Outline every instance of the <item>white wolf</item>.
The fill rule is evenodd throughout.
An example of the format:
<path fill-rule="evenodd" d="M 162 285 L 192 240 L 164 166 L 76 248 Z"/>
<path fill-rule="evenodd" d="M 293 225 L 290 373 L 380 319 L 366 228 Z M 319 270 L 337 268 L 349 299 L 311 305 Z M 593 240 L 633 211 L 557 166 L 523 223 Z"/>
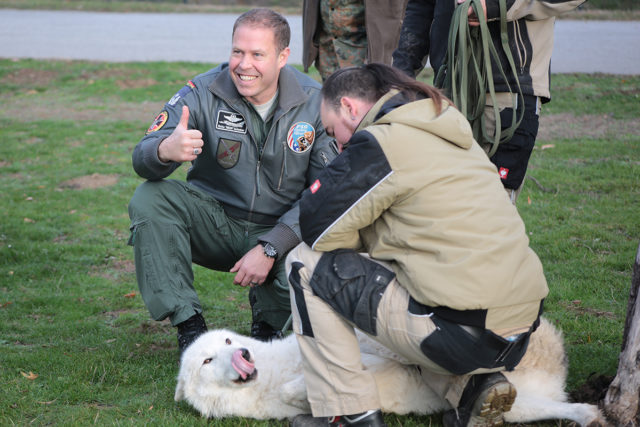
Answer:
<path fill-rule="evenodd" d="M 302 370 L 300 352 L 294 335 L 267 343 L 243 336 L 228 330 L 220 329 L 205 333 L 186 349 L 182 356 L 175 394 L 175 401 L 185 400 L 204 416 L 218 418 L 236 416 L 260 419 L 283 419 L 310 412 Z M 517 397 L 511 409 L 504 417 L 507 422 L 528 422 L 547 419 L 568 419 L 585 426 L 606 426 L 607 422 L 596 406 L 582 403 L 569 403 L 564 389 L 567 372 L 567 361 L 561 333 L 543 318 L 540 325 L 533 334 L 526 354 L 514 371 L 504 373 L 517 390 Z M 428 374 L 421 374 L 416 366 L 403 364 L 400 358 L 364 334 L 359 333 L 363 365 L 374 373 L 381 401 L 382 411 L 400 414 L 431 414 L 450 409 L 448 403 L 433 393 L 428 386 Z"/>

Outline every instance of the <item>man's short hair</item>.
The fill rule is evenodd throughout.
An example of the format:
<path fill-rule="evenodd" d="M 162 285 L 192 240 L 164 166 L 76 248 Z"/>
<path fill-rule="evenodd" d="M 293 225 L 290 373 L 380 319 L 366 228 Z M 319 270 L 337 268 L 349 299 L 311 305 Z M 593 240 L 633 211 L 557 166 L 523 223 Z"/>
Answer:
<path fill-rule="evenodd" d="M 280 14 L 270 9 L 264 8 L 255 8 L 244 13 L 238 17 L 234 24 L 232 35 L 233 36 L 237 28 L 243 25 L 266 28 L 273 31 L 277 52 L 279 52 L 289 46 L 291 33 L 289 24 L 285 18 Z"/>

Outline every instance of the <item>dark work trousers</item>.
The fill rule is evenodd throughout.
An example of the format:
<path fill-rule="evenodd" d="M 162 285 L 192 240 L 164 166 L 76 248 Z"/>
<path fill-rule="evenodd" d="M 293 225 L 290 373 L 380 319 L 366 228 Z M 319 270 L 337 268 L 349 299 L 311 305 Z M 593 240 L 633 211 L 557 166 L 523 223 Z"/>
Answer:
<path fill-rule="evenodd" d="M 495 153 L 489 159 L 496 165 L 502 182 L 514 205 L 523 185 L 529 160 L 533 150 L 538 132 L 540 104 L 539 98 L 531 95 L 524 95 L 524 114 L 521 123 L 510 140 L 499 145 Z M 506 93 L 496 94 L 500 115 L 502 129 L 510 127 L 514 112 L 513 103 L 514 94 Z M 485 122 L 488 135 L 494 135 L 495 129 L 495 118 L 491 98 L 487 96 L 485 111 Z M 488 152 L 492 144 L 483 144 L 483 148 Z M 522 106 L 522 100 L 516 111 L 518 115 Z"/>
<path fill-rule="evenodd" d="M 129 213 L 131 220 L 131 236 L 129 242 L 134 248 L 137 281 L 143 300 L 153 319 L 162 320 L 169 317 L 174 326 L 203 310 L 194 286 L 193 263 L 215 270 L 228 272 L 241 257 L 257 244 L 258 239 L 273 227 L 257 224 L 227 216 L 221 204 L 211 196 L 182 181 L 172 180 L 146 181 L 137 188 L 129 205 Z M 290 315 L 289 291 L 283 256 L 274 266 L 265 283 L 249 290 L 253 321 L 264 321 L 277 330 L 283 327 Z"/>

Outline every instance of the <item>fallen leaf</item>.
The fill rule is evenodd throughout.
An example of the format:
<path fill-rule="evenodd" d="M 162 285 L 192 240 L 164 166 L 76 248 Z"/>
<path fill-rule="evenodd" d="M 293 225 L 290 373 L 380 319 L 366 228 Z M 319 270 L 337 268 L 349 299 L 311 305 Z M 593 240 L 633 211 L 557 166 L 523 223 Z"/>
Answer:
<path fill-rule="evenodd" d="M 116 339 L 108 339 L 110 340 L 106 340 L 105 343 L 112 343 L 116 341 Z"/>
<path fill-rule="evenodd" d="M 546 145 L 542 145 L 541 148 L 543 150 L 551 148 L 555 148 L 555 145 L 553 144 L 544 144 Z"/>
<path fill-rule="evenodd" d="M 38 376 L 38 375 L 30 371 L 27 375 L 27 373 L 21 371 L 21 374 L 26 378 L 30 380 L 34 380 L 39 377 Z"/>
<path fill-rule="evenodd" d="M 527 199 L 528 204 L 531 205 L 532 202 L 530 196 L 528 196 Z"/>
<path fill-rule="evenodd" d="M 24 220 L 25 223 L 34 223 L 36 222 L 32 219 L 25 217 Z"/>
<path fill-rule="evenodd" d="M 130 292 L 132 293 L 125 294 L 124 297 L 127 298 L 132 298 L 136 296 L 136 292 Z"/>

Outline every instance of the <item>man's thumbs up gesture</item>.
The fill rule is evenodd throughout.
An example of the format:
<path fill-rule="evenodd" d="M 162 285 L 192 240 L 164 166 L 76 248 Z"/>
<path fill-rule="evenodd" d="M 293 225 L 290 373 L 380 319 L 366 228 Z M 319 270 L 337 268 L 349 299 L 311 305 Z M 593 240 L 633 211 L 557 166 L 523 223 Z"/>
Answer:
<path fill-rule="evenodd" d="M 169 137 L 162 141 L 158 147 L 158 156 L 161 161 L 166 162 L 172 161 L 179 162 L 193 161 L 202 151 L 203 144 L 202 133 L 196 129 L 188 129 L 189 109 L 185 104 L 182 110 L 182 115 L 178 124 Z"/>

